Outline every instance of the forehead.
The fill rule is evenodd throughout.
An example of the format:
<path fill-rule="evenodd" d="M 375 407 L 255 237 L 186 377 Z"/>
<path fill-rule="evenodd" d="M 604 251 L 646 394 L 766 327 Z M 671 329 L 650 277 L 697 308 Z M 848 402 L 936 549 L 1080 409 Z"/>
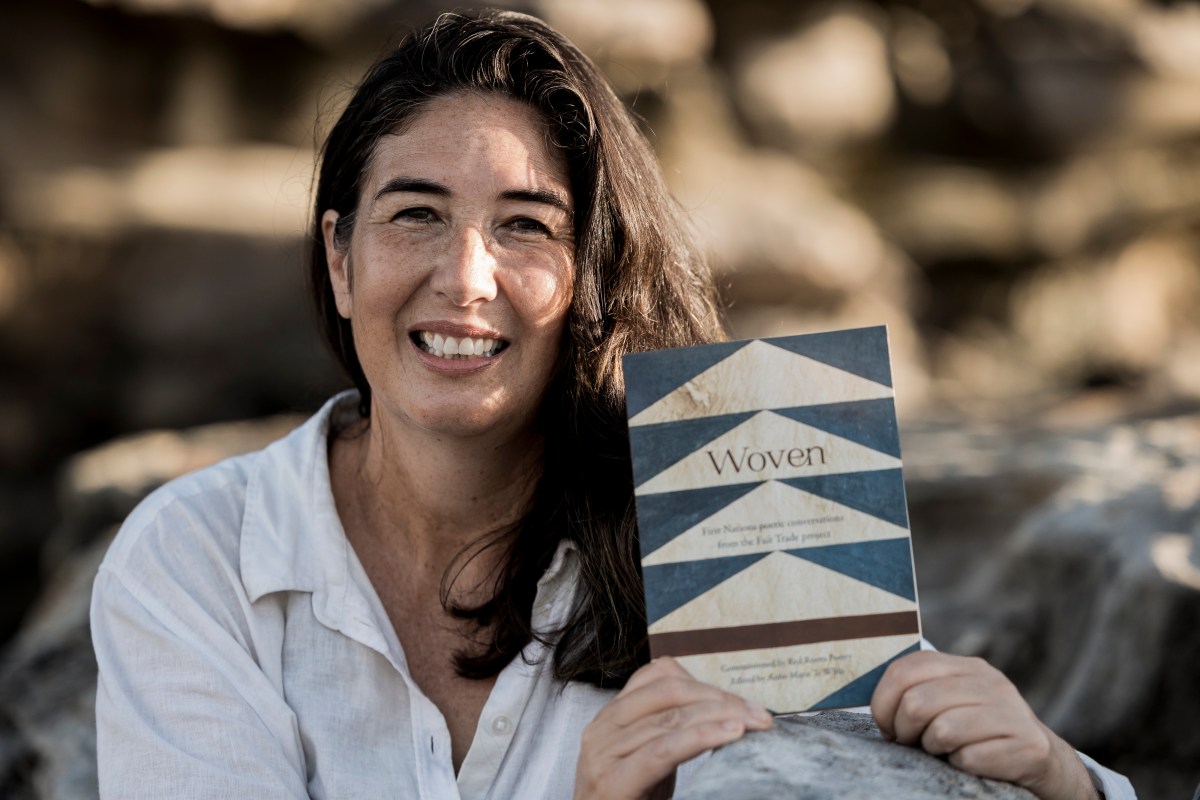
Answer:
<path fill-rule="evenodd" d="M 398 175 L 427 179 L 453 186 L 456 182 L 469 181 L 472 185 L 501 184 L 500 191 L 513 188 L 554 188 L 569 192 L 566 159 L 551 143 L 547 124 L 538 111 L 522 101 L 504 95 L 462 91 L 439 96 L 429 101 L 397 130 L 381 137 L 372 155 L 364 190 L 368 192 Z"/>

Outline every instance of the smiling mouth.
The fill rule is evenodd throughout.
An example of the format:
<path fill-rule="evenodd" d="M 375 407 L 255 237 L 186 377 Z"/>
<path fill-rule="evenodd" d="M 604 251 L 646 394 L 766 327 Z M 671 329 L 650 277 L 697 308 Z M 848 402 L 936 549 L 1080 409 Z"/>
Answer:
<path fill-rule="evenodd" d="M 506 348 L 509 344 L 501 339 L 445 336 L 427 331 L 419 331 L 412 334 L 413 341 L 423 351 L 436 357 L 448 359 L 461 359 L 481 357 L 493 357 Z"/>

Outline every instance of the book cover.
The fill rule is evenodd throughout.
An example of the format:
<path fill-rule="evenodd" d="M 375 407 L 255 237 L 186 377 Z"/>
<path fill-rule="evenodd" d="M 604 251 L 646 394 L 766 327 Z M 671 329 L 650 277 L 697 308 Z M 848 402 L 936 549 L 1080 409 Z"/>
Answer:
<path fill-rule="evenodd" d="M 748 697 L 777 713 L 865 706 L 889 662 L 919 647 L 921 634 L 886 329 L 870 328 L 732 342 L 627 355 L 624 360 L 629 431 L 652 657 L 671 655 L 699 679 Z"/>

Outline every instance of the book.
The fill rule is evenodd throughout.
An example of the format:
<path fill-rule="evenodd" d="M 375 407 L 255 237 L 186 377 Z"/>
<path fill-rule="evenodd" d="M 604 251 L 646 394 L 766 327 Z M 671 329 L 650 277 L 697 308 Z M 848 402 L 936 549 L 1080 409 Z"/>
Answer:
<path fill-rule="evenodd" d="M 696 678 L 756 701 L 777 714 L 867 705 L 888 663 L 920 647 L 921 631 L 886 329 L 879 327 L 747 340 L 626 355 L 623 360 L 632 461 L 651 656 L 672 655 Z"/>

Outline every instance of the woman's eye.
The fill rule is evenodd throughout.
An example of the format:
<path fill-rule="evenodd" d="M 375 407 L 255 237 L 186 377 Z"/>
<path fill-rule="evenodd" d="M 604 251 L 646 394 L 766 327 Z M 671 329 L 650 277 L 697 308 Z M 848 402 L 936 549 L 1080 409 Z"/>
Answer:
<path fill-rule="evenodd" d="M 526 232 L 547 234 L 550 232 L 548 226 L 534 218 L 522 217 L 514 220 L 510 223 L 512 227 L 519 231 Z"/>
<path fill-rule="evenodd" d="M 405 208 L 396 213 L 393 220 L 405 220 L 419 222 L 427 222 L 435 220 L 434 212 L 430 209 L 426 207 L 415 207 L 413 208 Z"/>

